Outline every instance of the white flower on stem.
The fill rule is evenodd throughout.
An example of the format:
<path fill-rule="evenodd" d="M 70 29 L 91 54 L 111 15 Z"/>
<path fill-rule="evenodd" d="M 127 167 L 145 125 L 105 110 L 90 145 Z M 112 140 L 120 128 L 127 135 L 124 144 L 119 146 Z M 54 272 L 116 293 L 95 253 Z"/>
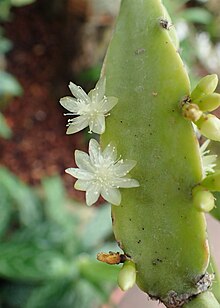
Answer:
<path fill-rule="evenodd" d="M 206 150 L 210 142 L 210 140 L 208 139 L 201 145 L 200 149 L 200 153 L 202 162 L 203 175 L 203 179 L 207 174 L 212 173 L 214 173 L 214 169 L 216 165 L 215 162 L 217 158 L 217 155 L 206 155 L 209 154 L 210 150 Z"/>
<path fill-rule="evenodd" d="M 115 147 L 110 142 L 102 153 L 99 143 L 95 139 L 91 139 L 89 143 L 89 155 L 83 151 L 75 150 L 75 157 L 76 165 L 80 168 L 69 168 L 65 170 L 65 172 L 78 179 L 74 186 L 77 190 L 86 191 L 86 202 L 89 206 L 95 203 L 98 199 L 100 195 L 107 201 L 115 205 L 119 205 L 121 202 L 121 194 L 118 188 L 127 188 L 138 187 L 139 183 L 137 180 L 129 178 L 127 175 L 130 171 L 136 165 L 136 161 L 130 160 L 117 159 L 117 152 Z"/>
<path fill-rule="evenodd" d="M 77 116 L 72 119 L 69 119 L 67 124 L 68 128 L 66 133 L 71 134 L 75 133 L 89 126 L 89 133 L 93 132 L 98 134 L 102 134 L 105 130 L 105 117 L 109 115 L 109 111 L 117 104 L 118 100 L 116 97 L 106 97 L 105 92 L 106 78 L 101 78 L 96 85 L 95 89 L 91 90 L 87 95 L 82 88 L 70 82 L 69 87 L 74 97 L 68 97 L 61 98 L 60 103 L 63 107 L 71 112 L 65 115 L 70 115 Z"/>

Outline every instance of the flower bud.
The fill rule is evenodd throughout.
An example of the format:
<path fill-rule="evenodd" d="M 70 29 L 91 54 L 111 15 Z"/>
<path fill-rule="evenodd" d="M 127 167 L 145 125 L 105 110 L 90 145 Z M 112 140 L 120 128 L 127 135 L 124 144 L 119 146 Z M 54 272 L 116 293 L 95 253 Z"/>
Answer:
<path fill-rule="evenodd" d="M 207 137 L 209 139 L 216 141 L 220 141 L 220 120 L 215 116 L 211 114 L 207 114 L 209 115 L 204 115 L 196 122 L 195 123 L 203 136 Z"/>
<path fill-rule="evenodd" d="M 193 101 L 204 95 L 213 93 L 215 90 L 217 86 L 218 82 L 218 76 L 215 74 L 211 74 L 213 75 L 208 75 L 202 78 L 199 82 L 195 88 L 192 92 L 190 96 L 192 101 Z"/>
<path fill-rule="evenodd" d="M 205 112 L 208 111 L 210 112 L 214 110 L 220 106 L 220 94 L 218 93 L 211 93 L 213 94 L 209 94 L 202 96 L 194 101 L 193 102 L 193 103 L 198 105 L 200 110 Z"/>
<path fill-rule="evenodd" d="M 209 175 L 206 177 L 205 177 L 201 183 L 202 186 L 211 191 L 220 191 L 220 171 L 218 171 L 213 174 Z"/>
<path fill-rule="evenodd" d="M 193 203 L 196 208 L 200 211 L 205 212 L 210 212 L 215 206 L 215 199 L 212 193 L 201 186 L 198 186 L 194 188 L 192 193 L 193 195 Z"/>
<path fill-rule="evenodd" d="M 198 105 L 189 103 L 185 103 L 187 104 L 184 104 L 182 108 L 183 114 L 184 117 L 194 122 L 198 121 L 202 115 L 203 114 L 201 110 L 199 109 Z"/>
<path fill-rule="evenodd" d="M 135 264 L 134 262 L 129 260 L 130 261 L 125 261 L 121 269 L 120 270 L 118 277 L 118 284 L 120 288 L 124 291 L 126 291 L 134 286 L 134 285 L 136 281 L 136 271 Z"/>

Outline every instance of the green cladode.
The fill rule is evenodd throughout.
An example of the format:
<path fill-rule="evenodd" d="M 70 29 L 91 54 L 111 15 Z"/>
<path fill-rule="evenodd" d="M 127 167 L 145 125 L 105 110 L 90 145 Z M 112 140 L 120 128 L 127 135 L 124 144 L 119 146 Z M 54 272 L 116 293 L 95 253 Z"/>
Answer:
<path fill-rule="evenodd" d="M 120 206 L 112 206 L 113 227 L 116 239 L 123 250 L 133 261 L 136 265 L 138 286 L 152 297 L 161 301 L 168 307 L 194 307 L 203 308 L 219 307 L 219 304 L 211 292 L 205 291 L 211 283 L 208 273 L 204 278 L 209 262 L 209 248 L 207 240 L 206 225 L 204 214 L 193 206 L 192 190 L 202 179 L 202 169 L 198 143 L 191 123 L 182 116 L 181 103 L 190 93 L 190 85 L 188 76 L 183 63 L 176 48 L 174 28 L 166 29 L 161 22 L 167 14 L 160 0 L 122 0 L 121 8 L 112 39 L 106 57 L 102 73 L 106 78 L 106 95 L 118 97 L 118 104 L 111 110 L 111 114 L 106 120 L 106 129 L 101 138 L 101 144 L 104 149 L 110 142 L 114 142 L 120 155 L 125 158 L 137 161 L 137 165 L 131 172 L 131 177 L 139 181 L 140 187 L 129 189 L 121 189 L 122 199 Z"/>

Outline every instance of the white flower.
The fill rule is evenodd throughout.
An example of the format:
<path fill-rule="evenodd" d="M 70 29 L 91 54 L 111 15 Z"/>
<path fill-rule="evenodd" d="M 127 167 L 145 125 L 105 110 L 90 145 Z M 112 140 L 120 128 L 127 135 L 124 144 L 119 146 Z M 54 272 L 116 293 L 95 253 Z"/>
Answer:
<path fill-rule="evenodd" d="M 209 154 L 210 150 L 206 150 L 210 142 L 210 140 L 208 139 L 201 145 L 200 149 L 200 153 L 202 162 L 203 175 L 203 179 L 207 174 L 212 173 L 214 173 L 214 167 L 217 165 L 214 162 L 216 161 L 217 155 L 206 155 Z"/>
<path fill-rule="evenodd" d="M 60 103 L 63 107 L 71 112 L 65 115 L 71 115 L 76 116 L 75 118 L 68 120 L 68 125 L 67 134 L 72 134 L 84 129 L 85 127 L 89 126 L 89 133 L 93 132 L 98 134 L 102 134 L 105 130 L 105 116 L 107 116 L 109 111 L 117 104 L 118 99 L 115 97 L 105 97 L 105 88 L 106 80 L 105 78 L 101 78 L 96 85 L 95 89 L 91 90 L 87 95 L 82 88 L 70 82 L 69 87 L 72 93 L 76 97 L 67 97 L 61 98 Z"/>
<path fill-rule="evenodd" d="M 98 199 L 100 195 L 107 201 L 115 205 L 119 205 L 121 202 L 121 194 L 118 188 L 125 188 L 138 187 L 139 185 L 137 180 L 126 177 L 130 170 L 136 165 L 136 161 L 132 160 L 125 160 L 121 159 L 117 160 L 117 152 L 115 147 L 110 142 L 102 153 L 99 143 L 95 139 L 91 139 L 89 143 L 89 156 L 87 153 L 77 150 L 75 152 L 75 157 L 76 165 L 80 168 L 69 168 L 64 171 L 69 174 L 78 179 L 75 184 L 75 188 L 82 191 L 86 191 L 86 202 L 89 206 L 95 203 Z"/>

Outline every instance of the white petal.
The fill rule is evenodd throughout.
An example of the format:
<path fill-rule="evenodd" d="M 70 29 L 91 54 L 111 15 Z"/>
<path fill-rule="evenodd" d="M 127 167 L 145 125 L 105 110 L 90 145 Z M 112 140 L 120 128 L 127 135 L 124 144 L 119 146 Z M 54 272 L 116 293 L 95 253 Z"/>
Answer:
<path fill-rule="evenodd" d="M 86 127 L 88 126 L 88 118 L 84 116 L 79 116 L 75 118 L 74 117 L 73 122 L 71 122 L 66 132 L 66 134 L 72 134 L 82 130 Z"/>
<path fill-rule="evenodd" d="M 97 103 L 101 102 L 104 96 L 105 92 L 106 78 L 100 78 L 95 87 L 95 89 L 91 90 L 88 95 L 93 103 Z"/>
<path fill-rule="evenodd" d="M 134 160 L 126 160 L 128 159 L 124 160 L 122 159 L 118 161 L 114 166 L 114 172 L 117 176 L 121 177 L 126 175 L 130 170 L 134 168 L 134 166 L 138 163 Z"/>
<path fill-rule="evenodd" d="M 208 155 L 204 157 L 203 156 L 202 160 L 204 172 L 205 174 L 210 172 L 213 173 L 214 171 L 214 169 L 216 165 L 214 162 L 216 161 L 217 157 L 217 155 Z"/>
<path fill-rule="evenodd" d="M 113 182 L 114 186 L 124 188 L 126 188 L 139 187 L 140 185 L 138 181 L 134 179 L 126 178 L 117 178 L 113 180 Z"/>
<path fill-rule="evenodd" d="M 92 165 L 88 154 L 82 151 L 76 150 L 75 153 L 75 160 L 76 164 L 80 169 L 87 170 L 90 172 L 94 172 L 94 167 Z"/>
<path fill-rule="evenodd" d="M 100 188 L 99 184 L 95 183 L 91 183 L 93 184 L 90 184 L 86 191 L 86 202 L 88 206 L 90 206 L 95 203 L 98 199 L 100 195 Z"/>
<path fill-rule="evenodd" d="M 76 168 L 69 168 L 65 170 L 65 172 L 76 178 L 81 179 L 79 180 L 89 181 L 94 179 L 94 174 L 91 173 L 84 170 L 83 170 Z"/>
<path fill-rule="evenodd" d="M 90 100 L 88 96 L 82 88 L 78 86 L 71 82 L 70 82 L 69 86 L 70 90 L 74 96 L 78 99 L 79 99 L 88 103 L 90 102 Z"/>
<path fill-rule="evenodd" d="M 121 195 L 120 191 L 116 188 L 103 188 L 101 192 L 102 197 L 107 201 L 112 204 L 115 205 L 120 205 L 121 201 Z"/>
<path fill-rule="evenodd" d="M 102 103 L 99 108 L 99 111 L 104 113 L 104 114 L 110 111 L 118 102 L 118 98 L 114 97 L 105 97 L 102 102 Z"/>
<path fill-rule="evenodd" d="M 103 158 L 113 162 L 116 161 L 117 157 L 117 150 L 115 146 L 114 147 L 113 143 L 111 143 L 107 145 L 103 152 Z"/>
<path fill-rule="evenodd" d="M 94 165 L 98 163 L 99 163 L 99 161 L 101 154 L 101 149 L 99 144 L 95 139 L 91 139 L 89 143 L 89 153 L 92 164 L 94 164 Z"/>
<path fill-rule="evenodd" d="M 76 113 L 78 112 L 78 103 L 76 99 L 68 96 L 66 97 L 64 97 L 60 99 L 60 103 L 63 107 L 71 112 Z"/>
<path fill-rule="evenodd" d="M 106 79 L 105 77 L 101 77 L 98 81 L 95 87 L 95 88 L 99 94 L 99 98 L 98 102 L 99 101 L 104 97 L 105 93 L 106 83 Z"/>
<path fill-rule="evenodd" d="M 85 191 L 87 190 L 89 185 L 90 185 L 90 182 L 82 180 L 80 180 L 78 179 L 75 183 L 74 188 L 81 191 Z"/>
<path fill-rule="evenodd" d="M 206 151 L 206 149 L 208 146 L 210 142 L 210 140 L 208 139 L 201 145 L 200 149 L 200 153 L 204 155 Z"/>
<path fill-rule="evenodd" d="M 103 115 L 97 115 L 92 124 L 92 127 L 90 127 L 91 128 L 89 129 L 95 133 L 99 134 L 103 134 L 105 130 L 105 116 Z M 90 124 L 88 125 L 90 126 Z"/>

